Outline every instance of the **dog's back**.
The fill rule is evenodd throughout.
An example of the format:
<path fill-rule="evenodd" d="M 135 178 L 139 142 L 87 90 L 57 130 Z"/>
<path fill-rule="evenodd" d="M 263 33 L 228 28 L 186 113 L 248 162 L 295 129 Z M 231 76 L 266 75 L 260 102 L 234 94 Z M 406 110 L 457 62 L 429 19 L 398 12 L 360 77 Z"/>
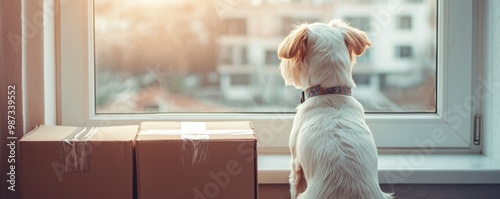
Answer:
<path fill-rule="evenodd" d="M 327 24 L 321 23 L 303 24 L 295 28 L 280 44 L 278 51 L 278 57 L 283 60 L 280 64 L 281 73 L 287 85 L 292 85 L 306 93 L 303 104 L 298 107 L 290 137 L 291 165 L 290 185 L 292 198 L 315 199 L 374 199 L 391 198 L 390 194 L 386 194 L 381 191 L 378 184 L 377 158 L 377 151 L 372 135 L 364 119 L 364 110 L 360 103 L 350 96 L 350 90 L 356 87 L 352 75 L 352 69 L 357 57 L 361 55 L 371 44 L 366 33 L 338 20 L 334 20 Z"/>
<path fill-rule="evenodd" d="M 298 196 L 302 199 L 331 199 L 335 198 L 350 199 L 373 199 L 392 198 L 390 194 L 386 194 L 381 191 L 378 183 L 377 162 L 377 150 L 370 131 L 364 120 L 364 111 L 361 105 L 353 97 L 337 95 L 325 95 L 311 98 L 298 107 L 296 120 L 300 121 L 299 134 L 297 138 L 296 153 L 303 170 L 307 185 L 307 190 Z"/>

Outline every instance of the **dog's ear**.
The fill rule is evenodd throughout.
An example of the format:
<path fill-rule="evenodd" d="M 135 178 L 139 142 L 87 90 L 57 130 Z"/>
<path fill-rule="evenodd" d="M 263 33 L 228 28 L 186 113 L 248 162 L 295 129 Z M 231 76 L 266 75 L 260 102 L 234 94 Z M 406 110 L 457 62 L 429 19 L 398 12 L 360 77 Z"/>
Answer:
<path fill-rule="evenodd" d="M 362 31 L 356 28 L 350 26 L 346 23 L 341 21 L 342 20 L 334 20 L 329 23 L 329 25 L 342 30 L 343 31 L 344 39 L 346 45 L 349 51 L 350 55 L 350 59 L 353 60 L 354 57 L 362 55 L 369 46 L 371 46 L 371 43 L 368 38 L 365 32 Z"/>
<path fill-rule="evenodd" d="M 306 49 L 307 37 L 308 30 L 306 25 L 300 25 L 291 32 L 279 45 L 277 54 L 280 59 L 291 59 L 302 60 L 304 57 L 306 53 Z"/>

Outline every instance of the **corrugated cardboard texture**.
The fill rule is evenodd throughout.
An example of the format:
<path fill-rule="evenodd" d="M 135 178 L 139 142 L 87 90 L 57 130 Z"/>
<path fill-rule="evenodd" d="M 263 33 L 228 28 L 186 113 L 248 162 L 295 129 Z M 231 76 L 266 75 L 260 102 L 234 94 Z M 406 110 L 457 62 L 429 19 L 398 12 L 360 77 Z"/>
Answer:
<path fill-rule="evenodd" d="M 167 139 L 163 138 L 162 135 L 144 135 L 138 134 L 136 141 L 138 192 L 139 199 L 162 199 L 166 198 L 179 199 L 207 199 L 211 198 L 226 199 L 253 199 L 257 197 L 256 154 L 256 140 L 254 134 L 209 136 L 208 154 L 205 162 L 200 164 L 186 165 L 181 164 L 182 142 L 179 135 L 166 135 Z M 227 130 L 232 129 L 251 129 L 249 122 L 240 122 L 238 123 L 207 123 L 206 128 Z M 163 123 L 142 123 L 141 127 L 145 129 L 156 129 L 160 128 L 171 129 L 180 129 L 180 124 L 165 122 Z"/>
<path fill-rule="evenodd" d="M 112 199 L 110 198 L 122 199 L 133 198 L 133 140 L 139 126 L 111 127 L 98 128 L 98 130 L 87 142 L 88 148 L 86 148 L 90 165 L 88 171 L 82 172 L 76 172 L 66 171 L 63 161 L 61 150 L 62 140 L 72 133 L 78 128 L 74 127 L 47 126 L 40 126 L 37 130 L 23 137 L 20 142 L 20 195 L 22 199 L 37 199 L 41 198 L 62 199 Z"/>

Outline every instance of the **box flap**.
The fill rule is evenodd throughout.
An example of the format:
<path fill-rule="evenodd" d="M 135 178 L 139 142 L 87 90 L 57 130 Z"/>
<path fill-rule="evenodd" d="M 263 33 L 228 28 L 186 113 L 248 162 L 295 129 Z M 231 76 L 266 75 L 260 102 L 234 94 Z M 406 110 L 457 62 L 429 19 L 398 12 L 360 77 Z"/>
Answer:
<path fill-rule="evenodd" d="M 76 130 L 78 129 L 78 127 L 60 126 L 56 126 L 42 125 L 40 126 L 24 136 L 20 141 L 60 141 L 62 140 L 71 134 Z"/>
<path fill-rule="evenodd" d="M 222 135 L 219 134 L 215 135 L 208 135 L 209 139 L 212 140 L 242 140 L 255 139 L 255 135 L 253 134 L 234 134 Z M 178 140 L 182 139 L 182 135 L 160 135 L 142 134 L 138 134 L 136 140 Z"/>
<path fill-rule="evenodd" d="M 250 121 L 233 121 L 231 122 L 205 122 L 205 124 L 208 130 L 214 129 L 221 130 L 241 129 L 253 129 Z"/>
<path fill-rule="evenodd" d="M 203 122 L 205 125 L 207 130 L 221 130 L 242 129 L 253 129 L 250 121 L 228 121 L 226 122 Z M 181 128 L 181 124 L 184 122 L 142 122 L 140 125 L 140 130 L 161 129 L 171 129 L 180 130 Z M 185 122 L 188 123 L 190 122 Z"/>
<path fill-rule="evenodd" d="M 87 128 L 86 131 L 81 131 L 85 134 L 86 132 L 90 138 L 85 138 L 86 135 L 79 135 L 79 141 L 83 141 L 82 138 L 87 141 L 115 141 L 134 140 L 136 135 L 138 131 L 138 125 L 131 125 L 129 126 L 119 126 L 107 127 Z M 77 131 L 83 129 L 78 127 L 60 126 L 56 126 L 42 125 L 37 128 L 23 137 L 20 141 L 61 141 L 70 137 Z"/>
<path fill-rule="evenodd" d="M 181 129 L 181 122 L 142 122 L 140 125 L 140 129 L 138 130 L 143 130 L 160 129 Z"/>
<path fill-rule="evenodd" d="M 222 140 L 227 139 L 235 140 L 242 139 L 255 139 L 255 134 L 253 133 L 253 129 L 250 122 L 246 121 L 236 121 L 234 122 L 203 122 L 203 127 L 199 127 L 200 123 L 180 122 L 142 122 L 136 140 L 178 140 L 183 138 L 182 134 L 208 134 L 208 136 L 211 140 L 216 139 Z M 189 128 L 189 133 L 183 132 L 186 128 Z M 189 125 L 198 126 L 194 128 L 190 128 Z"/>
<path fill-rule="evenodd" d="M 88 140 L 89 141 L 123 141 L 134 140 L 138 131 L 139 126 L 137 125 L 132 125 L 128 126 L 119 126 L 105 127 L 101 127 L 97 128 L 97 132 L 92 135 Z"/>

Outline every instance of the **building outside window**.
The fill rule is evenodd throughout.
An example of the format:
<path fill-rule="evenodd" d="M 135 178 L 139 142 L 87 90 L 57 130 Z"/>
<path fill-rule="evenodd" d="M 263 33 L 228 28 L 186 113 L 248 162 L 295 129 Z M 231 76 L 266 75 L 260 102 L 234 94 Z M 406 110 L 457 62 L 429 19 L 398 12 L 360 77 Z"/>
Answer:
<path fill-rule="evenodd" d="M 219 63 L 225 65 L 231 65 L 235 66 L 240 67 L 244 66 L 248 64 L 248 55 L 247 48 L 244 46 L 239 46 L 235 45 L 237 46 L 221 46 L 218 55 Z"/>
<path fill-rule="evenodd" d="M 115 81 L 97 82 L 96 87 L 97 93 L 107 93 L 100 91 L 119 81 L 132 81 L 126 77 L 131 75 L 135 79 L 144 79 L 150 72 L 159 73 L 156 77 L 158 82 L 162 81 L 163 89 L 170 96 L 181 95 L 194 98 L 197 89 L 204 90 L 204 73 L 217 72 L 222 79 L 235 74 L 243 74 L 251 76 L 255 79 L 262 79 L 271 74 L 279 74 L 277 70 L 273 71 L 264 68 L 279 67 L 279 62 L 275 50 L 280 42 L 295 25 L 302 23 L 326 22 L 338 16 L 353 26 L 369 33 L 373 43 L 388 40 L 384 45 L 390 45 L 396 38 L 389 31 L 372 38 L 373 24 L 377 23 L 377 18 L 371 18 L 367 13 L 378 5 L 383 5 L 385 1 L 375 2 L 360 2 L 356 4 L 347 2 L 329 3 L 318 6 L 306 2 L 289 4 L 271 3 L 258 4 L 242 1 L 230 9 L 220 10 L 214 9 L 209 1 L 202 4 L 157 1 L 153 4 L 128 1 L 119 5 L 116 0 L 95 1 L 95 56 L 96 60 L 95 71 L 96 78 L 109 73 L 119 78 Z M 357 96 L 361 102 L 365 104 L 367 111 L 392 110 L 388 107 L 407 107 L 404 102 L 392 97 L 384 96 L 383 91 L 379 89 L 380 76 L 398 74 L 401 67 L 411 71 L 417 70 L 414 63 L 401 63 L 387 55 L 388 51 L 381 45 L 375 45 L 357 60 L 358 64 L 353 71 L 356 75 L 369 76 L 371 90 L 367 91 L 380 98 L 379 104 L 367 103 L 372 97 Z M 398 18 L 394 22 L 401 28 L 411 28 L 412 18 L 429 19 L 428 13 L 414 11 Z M 415 52 L 411 46 L 397 46 L 396 57 L 406 59 L 413 58 Z M 117 96 L 99 97 L 98 110 L 104 110 L 108 107 L 113 107 Z M 185 93 L 186 82 L 191 73 L 199 74 L 198 87 L 189 89 L 193 93 Z M 232 84 L 224 85 L 226 81 L 220 81 L 220 96 L 234 96 Z M 237 103 L 227 102 L 227 97 L 220 100 L 221 110 L 226 110 L 225 104 L 237 105 L 231 108 L 251 110 L 244 101 L 238 108 Z M 405 111 L 434 111 L 434 106 L 417 105 L 418 109 Z M 418 29 L 431 36 L 435 30 L 430 23 L 426 29 Z M 413 34 L 400 36 L 396 40 L 413 41 Z M 431 9 L 428 2 L 410 5 L 424 7 L 419 10 Z M 247 90 L 258 90 L 261 84 L 247 84 Z M 433 99 L 434 93 L 424 93 L 428 98 L 426 102 Z M 277 10 L 281 10 L 283 17 L 274 17 Z M 268 85 L 276 90 L 292 88 L 282 88 L 272 85 Z M 247 101 L 253 101 L 257 96 L 249 96 Z M 357 5 L 355 10 L 349 11 L 352 5 Z M 131 96 L 138 92 L 130 89 Z M 254 106 L 267 106 L 258 102 Z M 433 43 L 432 39 L 421 43 Z M 192 99 L 203 103 L 204 99 Z M 269 51 L 268 46 L 277 46 Z M 293 106 L 282 110 L 293 110 Z M 396 108 L 393 110 L 404 111 L 404 109 Z M 139 80 L 137 88 L 142 86 Z M 168 103 L 169 97 L 163 100 Z M 246 69 L 231 69 L 242 67 Z M 131 109 L 131 113 L 136 111 Z"/>

